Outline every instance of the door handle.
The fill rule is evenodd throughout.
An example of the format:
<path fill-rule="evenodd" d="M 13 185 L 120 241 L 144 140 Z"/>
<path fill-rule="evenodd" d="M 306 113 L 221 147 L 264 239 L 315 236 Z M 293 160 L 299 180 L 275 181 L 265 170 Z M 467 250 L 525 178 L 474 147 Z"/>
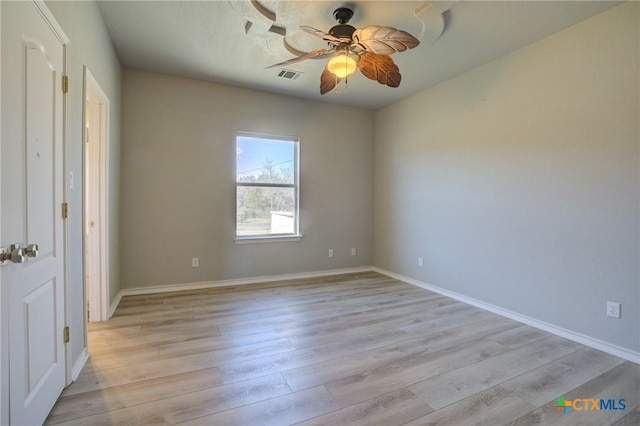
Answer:
<path fill-rule="evenodd" d="M 25 255 L 28 257 L 34 258 L 38 256 L 39 248 L 38 244 L 29 244 L 25 250 Z"/>
<path fill-rule="evenodd" d="M 0 265 L 5 265 L 10 262 L 17 263 L 23 263 L 27 255 L 25 249 L 19 244 L 13 244 L 9 247 L 0 247 Z M 37 255 L 37 249 L 36 252 Z"/>

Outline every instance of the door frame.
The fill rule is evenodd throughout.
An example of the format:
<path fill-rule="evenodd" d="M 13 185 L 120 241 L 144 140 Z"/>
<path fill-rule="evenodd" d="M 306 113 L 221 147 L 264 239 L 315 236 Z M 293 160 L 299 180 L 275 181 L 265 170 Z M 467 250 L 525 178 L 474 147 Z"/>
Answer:
<path fill-rule="evenodd" d="M 8 367 L 8 341 L 9 337 L 8 328 L 8 321 L 4 318 L 7 314 L 8 308 L 4 306 L 6 299 L 3 295 L 4 291 L 2 284 L 2 274 L 0 271 L 0 424 L 9 424 L 9 415 L 8 410 L 9 402 L 8 398 L 9 394 Z M 2 134 L 2 83 L 1 66 L 0 69 L 0 138 Z M 0 2 L 0 65 L 2 62 L 2 5 Z M 0 196 L 0 243 L 2 240 L 2 200 Z M 2 184 L 2 155 L 0 151 L 0 189 Z"/>
<path fill-rule="evenodd" d="M 99 168 L 98 194 L 90 194 L 98 197 L 98 239 L 99 253 L 91 253 L 92 257 L 97 254 L 100 267 L 99 280 L 92 280 L 89 297 L 90 312 L 89 317 L 90 322 L 108 321 L 110 312 L 109 299 L 109 253 L 107 241 L 108 233 L 108 211 L 107 207 L 108 181 L 106 175 L 108 168 L 109 115 L 110 107 L 109 99 L 86 64 L 83 68 L 83 160 L 82 181 L 84 187 L 88 174 L 88 168 L 92 166 Z M 87 114 L 91 113 L 86 109 L 89 99 L 95 99 L 100 106 L 99 117 L 92 117 L 90 123 L 100 122 L 99 140 L 89 142 L 98 144 L 99 156 L 98 164 L 88 164 L 87 157 Z M 88 212 L 89 191 L 92 186 L 88 184 L 88 188 L 83 188 L 83 291 L 84 317 L 87 318 L 86 305 L 86 270 L 90 260 L 87 256 L 88 237 L 86 231 Z"/>

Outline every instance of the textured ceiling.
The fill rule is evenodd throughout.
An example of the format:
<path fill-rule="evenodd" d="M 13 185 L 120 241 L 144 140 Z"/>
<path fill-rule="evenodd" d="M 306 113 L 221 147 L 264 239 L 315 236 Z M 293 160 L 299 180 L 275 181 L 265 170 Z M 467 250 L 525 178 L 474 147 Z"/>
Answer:
<path fill-rule="evenodd" d="M 611 1 L 458 1 L 441 2 L 409 1 L 276 1 L 271 0 L 221 1 L 101 1 L 99 7 L 122 65 L 127 67 L 263 90 L 288 95 L 373 109 L 381 108 L 454 76 L 548 36 L 619 4 Z M 299 25 L 308 25 L 327 32 L 336 22 L 332 15 L 333 10 L 344 5 L 352 6 L 355 13 L 349 24 L 359 28 L 369 25 L 388 25 L 407 31 L 420 39 L 421 43 L 417 48 L 392 55 L 402 74 L 402 83 L 397 89 L 383 86 L 357 73 L 349 78 L 347 87 L 340 83 L 337 95 L 332 92 L 320 96 L 319 81 L 326 59 L 312 59 L 290 65 L 285 68 L 302 73 L 295 81 L 278 77 L 279 68 L 264 69 L 268 66 L 294 57 L 294 51 L 304 52 L 327 47 L 325 42 L 299 29 Z"/>

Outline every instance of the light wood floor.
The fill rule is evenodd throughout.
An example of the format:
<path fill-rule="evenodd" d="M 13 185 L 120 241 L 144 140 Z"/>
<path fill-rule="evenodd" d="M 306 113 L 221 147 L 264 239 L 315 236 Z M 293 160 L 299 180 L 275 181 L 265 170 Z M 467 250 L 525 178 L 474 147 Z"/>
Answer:
<path fill-rule="evenodd" d="M 111 321 L 90 325 L 89 344 L 90 359 L 77 381 L 65 390 L 49 416 L 46 424 L 136 424 L 251 425 L 323 425 L 519 424 L 640 425 L 640 366 L 376 273 L 366 273 L 268 284 L 124 297 Z M 564 414 L 553 407 L 558 398 L 625 399 L 626 410 L 574 411 Z"/>

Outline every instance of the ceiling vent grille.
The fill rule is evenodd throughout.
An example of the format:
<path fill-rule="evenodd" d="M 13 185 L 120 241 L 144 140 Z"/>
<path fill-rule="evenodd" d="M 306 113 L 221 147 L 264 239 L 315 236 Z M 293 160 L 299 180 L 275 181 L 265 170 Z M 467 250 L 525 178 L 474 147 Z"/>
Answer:
<path fill-rule="evenodd" d="M 295 71 L 284 69 L 280 69 L 278 72 L 277 76 L 281 78 L 292 80 L 295 80 L 299 78 L 303 73 Z"/>

